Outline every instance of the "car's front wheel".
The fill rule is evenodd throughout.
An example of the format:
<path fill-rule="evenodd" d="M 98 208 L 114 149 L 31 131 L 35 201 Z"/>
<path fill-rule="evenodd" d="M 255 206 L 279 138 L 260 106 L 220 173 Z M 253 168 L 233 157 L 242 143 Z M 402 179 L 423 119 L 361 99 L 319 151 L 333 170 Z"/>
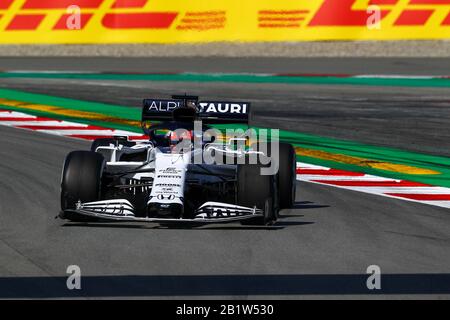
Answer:
<path fill-rule="evenodd" d="M 75 209 L 77 201 L 88 202 L 100 200 L 101 194 L 101 184 L 105 161 L 102 155 L 94 152 L 84 151 L 73 151 L 67 155 L 64 163 L 61 182 L 61 207 L 62 211 L 69 209 Z M 79 220 L 67 213 L 64 217 L 70 220 Z"/>
<path fill-rule="evenodd" d="M 243 206 L 252 208 L 255 207 L 264 211 L 264 216 L 252 219 L 242 220 L 242 225 L 271 225 L 276 221 L 278 208 L 275 204 L 274 194 L 276 194 L 277 190 L 276 176 L 272 175 L 262 175 L 261 172 L 263 165 L 253 164 L 244 164 L 238 165 L 237 180 L 237 204 Z"/>

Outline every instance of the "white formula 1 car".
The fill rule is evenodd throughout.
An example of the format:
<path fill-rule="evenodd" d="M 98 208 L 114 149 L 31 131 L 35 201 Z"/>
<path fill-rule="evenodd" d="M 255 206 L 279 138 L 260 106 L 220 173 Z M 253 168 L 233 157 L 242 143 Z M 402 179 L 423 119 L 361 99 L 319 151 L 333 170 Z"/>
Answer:
<path fill-rule="evenodd" d="M 173 96 L 171 100 L 145 99 L 143 104 L 142 121 L 144 132 L 150 138 L 145 141 L 130 141 L 126 136 L 98 139 L 93 142 L 90 151 L 73 151 L 68 154 L 64 163 L 61 182 L 61 210 L 59 217 L 73 221 L 110 221 L 176 223 L 218 223 L 239 221 L 243 224 L 270 225 L 277 221 L 279 209 L 293 207 L 296 190 L 296 157 L 292 145 L 281 143 L 259 151 L 261 142 L 249 145 L 248 137 L 240 136 L 221 138 L 207 134 L 213 124 L 242 124 L 248 126 L 250 111 L 250 103 L 199 101 L 197 96 Z"/>

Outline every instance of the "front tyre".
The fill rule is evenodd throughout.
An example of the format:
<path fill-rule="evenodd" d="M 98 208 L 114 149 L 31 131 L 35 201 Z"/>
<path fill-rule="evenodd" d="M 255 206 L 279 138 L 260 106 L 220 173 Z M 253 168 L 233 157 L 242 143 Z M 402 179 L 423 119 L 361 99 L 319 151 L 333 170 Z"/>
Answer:
<path fill-rule="evenodd" d="M 76 205 L 77 201 L 86 202 L 96 201 L 100 200 L 101 194 L 101 183 L 105 162 L 102 155 L 94 152 L 84 151 L 73 151 L 67 155 L 64 164 L 61 182 L 61 208 L 63 212 L 68 209 L 76 209 Z M 75 217 L 68 213 L 64 213 L 64 218 L 75 221 L 83 220 Z"/>
<path fill-rule="evenodd" d="M 273 196 L 276 191 L 276 184 L 275 182 L 276 176 L 270 175 L 262 175 L 261 172 L 262 165 L 252 164 L 244 164 L 242 165 L 238 165 L 237 180 L 237 204 L 243 206 L 252 208 L 255 207 L 264 211 L 264 216 L 251 219 L 241 221 L 241 225 L 271 225 L 277 220 L 277 209 L 275 205 Z"/>

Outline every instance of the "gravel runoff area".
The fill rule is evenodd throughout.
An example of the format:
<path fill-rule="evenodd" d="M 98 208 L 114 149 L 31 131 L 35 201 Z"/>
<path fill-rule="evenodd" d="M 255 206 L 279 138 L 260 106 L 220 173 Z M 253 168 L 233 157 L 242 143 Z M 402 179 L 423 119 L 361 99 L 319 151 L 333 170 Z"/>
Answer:
<path fill-rule="evenodd" d="M 335 42 L 331 41 L 321 42 L 269 42 L 247 43 L 217 42 L 202 44 L 123 44 L 101 45 L 0 45 L 0 56 L 113 56 L 146 57 L 150 56 L 158 57 L 207 56 L 242 57 L 377 57 L 450 57 L 450 39 L 441 41 L 349 41 Z"/>

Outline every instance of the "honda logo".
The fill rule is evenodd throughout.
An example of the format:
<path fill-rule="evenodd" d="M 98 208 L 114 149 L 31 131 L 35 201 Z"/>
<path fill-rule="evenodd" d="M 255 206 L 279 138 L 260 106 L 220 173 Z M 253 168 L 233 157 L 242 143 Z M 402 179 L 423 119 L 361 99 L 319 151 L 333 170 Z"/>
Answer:
<path fill-rule="evenodd" d="M 174 195 L 170 195 L 158 194 L 157 197 L 158 200 L 174 200 L 175 198 L 175 196 Z"/>

